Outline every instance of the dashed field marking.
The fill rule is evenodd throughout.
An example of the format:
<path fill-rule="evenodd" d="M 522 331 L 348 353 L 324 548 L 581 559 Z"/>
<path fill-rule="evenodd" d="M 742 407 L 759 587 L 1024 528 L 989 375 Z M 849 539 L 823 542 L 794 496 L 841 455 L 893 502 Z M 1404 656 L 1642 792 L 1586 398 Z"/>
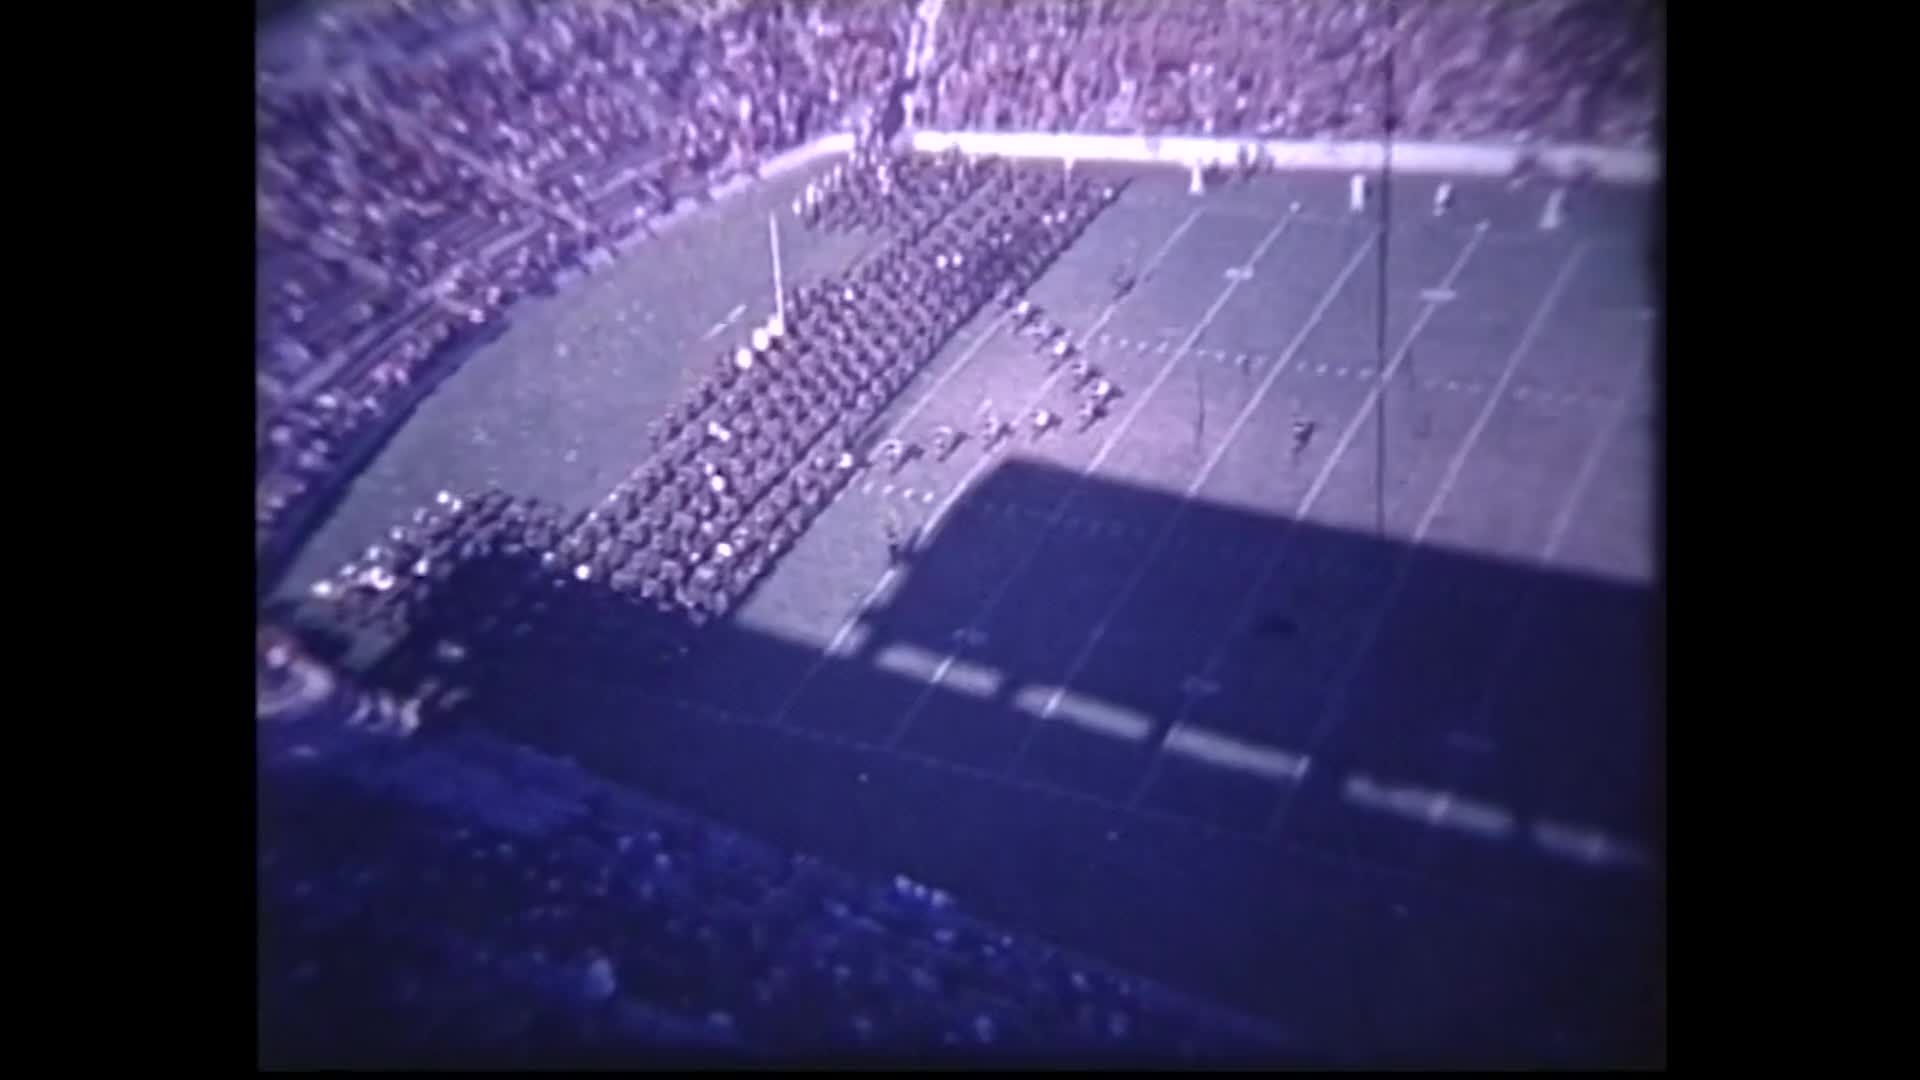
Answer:
<path fill-rule="evenodd" d="M 1604 408 L 1612 405 L 1619 395 L 1589 388 L 1551 389 L 1520 384 L 1508 391 L 1513 397 L 1549 405 Z M 1243 370 L 1266 369 L 1278 360 L 1275 355 L 1247 352 L 1235 353 L 1220 349 L 1193 349 L 1188 354 Z M 1298 364 L 1293 370 L 1295 374 L 1345 379 L 1371 380 L 1377 373 L 1372 366 L 1343 366 L 1324 363 Z M 1489 392 L 1490 383 L 1472 379 L 1417 379 L 1416 386 L 1420 390 L 1476 396 Z M 1164 354 L 1170 347 L 1167 342 L 1103 335 L 1097 339 L 1100 345 L 1117 350 L 1151 351 Z"/>
<path fill-rule="evenodd" d="M 845 621 L 796 682 L 770 718 L 774 727 L 788 728 L 787 718 L 813 681 L 833 658 L 843 643 L 858 627 L 857 621 Z M 924 522 L 922 528 L 931 531 L 958 503 L 961 496 L 987 467 L 988 459 L 982 458 L 957 482 Z M 1201 211 L 1197 209 L 1185 217 L 1140 269 L 1144 278 L 1166 259 L 1182 236 L 1200 219 Z M 1125 298 L 1121 296 L 1110 301 L 1092 325 L 1078 336 L 1077 341 L 1082 346 L 1103 330 L 1120 308 Z M 878 580 L 869 595 L 878 596 L 888 588 L 897 575 L 897 568 L 890 568 Z M 1040 400 L 1057 376 L 1050 376 L 1027 402 L 1025 408 L 1030 408 Z"/>
<path fill-rule="evenodd" d="M 1249 624 L 1253 604 L 1257 602 L 1290 551 L 1294 534 L 1290 526 L 1297 521 L 1308 519 L 1341 460 L 1386 387 L 1376 382 L 1359 403 L 1322 463 L 1314 480 L 1300 497 L 1292 514 L 1279 519 L 1288 525 L 1264 555 L 1227 624 L 1229 630 L 1218 637 L 1199 670 L 1204 676 L 1220 671 L 1234 636 L 1232 628 Z M 1438 307 L 1429 304 L 1414 320 L 1385 370 L 1389 376 L 1398 369 Z M 1131 806 L 1141 803 L 1152 789 L 1160 773 L 1164 755 L 1155 755 L 1135 785 L 1128 801 Z M 1466 242 L 1442 283 L 1449 286 L 1462 272 L 1484 239 L 1484 231 L 1478 231 Z M 1193 712 L 1191 700 L 1171 721 L 1169 730 L 1183 726 Z M 1328 305 L 1335 294 L 1330 292 L 1321 302 Z M 1370 239 L 1359 251 L 1365 252 L 1374 242 Z M 1304 337 L 1296 340 L 1295 348 L 1304 342 Z M 1064 681 L 1071 684 L 1077 672 Z M 1123 590 L 1120 599 L 1124 602 L 1127 590 Z M 1087 649 L 1081 661 L 1092 653 Z"/>
<path fill-rule="evenodd" d="M 1368 659 L 1389 626 L 1417 566 L 1414 553 L 1423 547 L 1498 406 L 1498 397 L 1489 397 L 1449 460 L 1446 471 L 1431 494 L 1407 544 L 1397 553 L 1386 593 L 1373 607 L 1373 614 L 1333 681 L 1303 748 L 1308 755 L 1316 754 L 1349 717 L 1347 703 Z M 1587 245 L 1576 244 L 1557 272 L 1507 357 L 1495 389 L 1496 395 L 1506 387 L 1530 353 L 1556 305 L 1587 252 Z M 1275 832 L 1284 828 L 1297 801 L 1290 792 L 1274 812 L 1271 827 Z"/>
<path fill-rule="evenodd" d="M 1095 475 L 1105 460 L 1122 441 L 1163 384 L 1173 375 L 1184 355 L 1200 340 L 1231 298 L 1240 282 L 1229 282 L 1189 332 L 1178 342 L 1173 354 L 1144 389 L 1131 408 L 1122 415 L 1081 470 L 1073 485 L 1056 502 L 1043 528 L 1041 541 L 1030 547 L 1005 576 L 983 597 L 979 618 L 984 622 L 1005 598 L 1007 591 L 1028 568 L 1044 546 L 1046 531 L 1064 517 L 1086 481 Z M 924 691 L 916 697 L 896 723 L 888 742 L 890 746 L 900 742 L 941 681 L 937 672 Z M 1281 219 L 1254 248 L 1247 258 L 1248 265 L 1255 265 L 1287 230 L 1291 217 Z M 1161 351 L 1165 351 L 1166 342 L 1161 342 Z"/>
<path fill-rule="evenodd" d="M 1186 828 L 1201 836 L 1236 842 L 1406 884 L 1434 889 L 1532 917 L 1567 918 L 1563 911 L 1505 893 L 1486 893 L 1416 868 L 1316 846 L 1287 836 L 1246 829 L 1174 810 L 1125 803 L 1071 787 L 985 769 L 902 746 L 889 746 L 829 731 L 785 725 L 683 695 L 635 691 L 632 700 L 736 728 L 768 729 L 796 739 L 856 754 L 870 754 L 1000 788 L 1092 807 L 1120 816 Z M 1643 848 L 1596 829 L 1538 819 L 1531 830 L 1532 850 L 1580 861 L 1599 868 L 1633 870 L 1650 862 Z M 1197 732 L 1168 736 L 1177 749 L 1203 760 L 1233 757 L 1241 769 L 1249 767 L 1244 753 L 1225 753 L 1231 740 L 1217 737 L 1204 741 Z M 1249 770 L 1295 784 L 1306 774 L 1306 759 L 1276 751 L 1263 752 L 1276 760 L 1267 768 Z"/>
<path fill-rule="evenodd" d="M 1538 408 L 1576 407 L 1615 408 L 1621 396 L 1588 389 L 1553 391 L 1518 384 L 1507 391 L 1514 398 L 1531 402 Z M 835 503 L 851 494 L 900 500 L 924 505 L 934 503 L 938 490 L 892 484 L 869 478 L 856 490 L 850 485 L 832 496 Z M 1151 539 L 1150 531 L 1116 521 L 1086 519 L 1077 516 L 1061 523 L 1066 530 L 1141 543 Z M 1478 397 L 1490 392 L 1488 383 L 1456 379 L 1419 380 L 1419 390 Z M 1177 542 L 1183 545 L 1195 544 L 1205 557 L 1237 562 L 1254 555 L 1258 545 L 1197 543 L 1184 535 Z M 981 503 L 969 507 L 975 512 L 1001 517 L 1045 519 L 1045 512 L 1035 508 L 999 502 Z M 1372 369 L 1320 365 L 1302 365 L 1296 370 L 1339 378 L 1372 379 Z M 1257 360 L 1252 354 L 1238 354 Z"/>

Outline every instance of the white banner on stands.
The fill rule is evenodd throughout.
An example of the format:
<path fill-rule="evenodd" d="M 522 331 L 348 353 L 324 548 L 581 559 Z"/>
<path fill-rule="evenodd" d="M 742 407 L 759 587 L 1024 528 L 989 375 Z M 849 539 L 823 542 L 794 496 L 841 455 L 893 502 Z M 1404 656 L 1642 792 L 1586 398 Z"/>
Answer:
<path fill-rule="evenodd" d="M 1134 136 L 1070 133 L 954 132 L 920 130 L 910 136 L 914 150 L 931 153 L 957 148 L 966 153 L 1018 159 L 1066 159 L 1180 167 L 1235 164 L 1246 149 L 1264 155 L 1264 163 L 1278 170 L 1361 172 L 1380 170 L 1386 149 L 1379 141 L 1352 142 L 1240 139 L 1186 136 Z M 1527 158 L 1548 172 L 1566 174 L 1585 169 L 1598 181 L 1645 185 L 1659 179 L 1660 159 L 1653 151 L 1574 145 L 1527 148 L 1489 144 L 1394 142 L 1391 159 L 1396 172 L 1448 175 L 1507 176 Z"/>

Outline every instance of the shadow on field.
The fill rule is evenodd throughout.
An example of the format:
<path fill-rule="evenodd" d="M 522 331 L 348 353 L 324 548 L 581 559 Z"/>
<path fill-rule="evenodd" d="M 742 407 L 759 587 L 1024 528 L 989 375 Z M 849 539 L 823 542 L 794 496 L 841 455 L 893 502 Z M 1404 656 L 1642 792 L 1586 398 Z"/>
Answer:
<path fill-rule="evenodd" d="M 906 560 L 899 589 L 862 619 L 846 656 L 815 665 L 819 648 L 778 639 L 733 620 L 695 632 L 592 587 L 568 591 L 556 620 L 600 629 L 598 648 L 559 633 L 469 656 L 461 677 L 474 693 L 444 724 L 495 730 L 779 844 L 874 874 L 905 873 L 953 892 L 979 913 L 1285 1025 L 1347 1061 L 1432 1064 L 1639 1064 L 1664 1054 L 1658 750 L 1662 707 L 1653 697 L 1652 590 L 1332 530 L 1014 460 L 995 469 Z M 474 605 L 453 588 L 442 626 L 460 626 Z M 744 703 L 786 699 L 783 724 Z M 1071 486 L 1074 514 L 1042 526 Z M 980 609 L 1015 572 L 1014 585 L 983 619 Z"/>

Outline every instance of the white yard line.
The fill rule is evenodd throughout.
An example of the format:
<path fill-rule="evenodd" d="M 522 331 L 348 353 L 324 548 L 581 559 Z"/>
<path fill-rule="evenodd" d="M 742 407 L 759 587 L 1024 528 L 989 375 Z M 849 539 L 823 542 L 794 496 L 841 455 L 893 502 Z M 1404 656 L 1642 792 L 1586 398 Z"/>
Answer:
<path fill-rule="evenodd" d="M 1012 317 L 1011 313 L 1003 312 L 993 317 L 986 328 L 970 343 L 960 357 L 929 386 L 916 402 L 890 426 L 889 439 L 903 439 L 908 424 L 925 409 L 953 377 L 970 364 L 975 356 Z"/>
<path fill-rule="evenodd" d="M 1640 392 L 1638 380 L 1650 361 L 1645 353 L 1636 364 L 1628 389 L 1612 401 L 1610 411 L 1591 443 L 1555 515 L 1546 539 L 1534 560 L 1538 574 L 1550 574 L 1576 514 L 1583 503 L 1601 461 L 1618 436 L 1633 401 Z M 1448 741 L 1462 750 L 1478 755 L 1492 753 L 1498 747 L 1489 723 L 1494 699 L 1503 682 L 1502 674 L 1511 668 L 1527 638 L 1543 584 L 1540 576 L 1534 576 L 1512 618 L 1471 713 L 1462 728 L 1449 733 Z M 1467 764 L 1463 759 L 1447 771 L 1447 791 L 1459 789 Z M 1423 839 L 1419 850 L 1423 851 L 1432 841 Z"/>
<path fill-rule="evenodd" d="M 747 305 L 743 303 L 734 306 L 722 320 L 716 322 L 703 336 L 703 340 L 709 340 L 720 335 L 733 326 L 747 310 Z"/>
<path fill-rule="evenodd" d="M 1024 573 L 1045 546 L 1049 534 L 1066 513 L 1083 486 L 1119 444 L 1180 363 L 1185 353 L 1214 321 L 1245 279 L 1239 278 L 1230 281 L 1173 353 L 1130 411 L 1116 425 L 1041 526 L 1037 537 L 1003 580 L 996 585 L 969 623 L 978 628 L 988 622 L 1014 582 Z M 958 657 L 950 651 L 899 721 L 888 745 L 893 745 L 901 739 Z M 1289 215 L 1273 227 L 1245 261 L 1248 266 L 1256 264 L 1285 231 L 1292 219 Z"/>
<path fill-rule="evenodd" d="M 1504 390 L 1525 359 L 1585 254 L 1585 245 L 1576 245 L 1548 288 L 1508 358 L 1493 392 L 1487 397 L 1468 432 L 1452 456 L 1448 466 L 1413 531 L 1396 558 L 1390 583 L 1361 639 L 1349 657 L 1307 739 L 1302 744 L 1310 759 L 1346 718 L 1345 705 L 1354 682 L 1388 622 L 1410 578 L 1414 560 L 1501 401 Z M 1299 787 L 1284 792 L 1271 824 L 1275 831 L 1283 829 Z"/>
<path fill-rule="evenodd" d="M 899 570 L 891 567 L 885 571 L 811 664 L 773 716 L 775 724 L 783 724 L 792 707 L 839 650 L 867 610 L 890 586 Z M 984 453 L 941 502 L 921 527 L 921 535 L 929 535 L 992 460 Z M 1186 231 L 1200 218 L 1202 211 L 1196 208 L 1181 223 L 1149 260 L 1145 267 L 1151 268 L 1163 261 Z M 1109 303 L 1096 321 L 1078 339 L 1082 346 L 1110 320 L 1132 292 Z M 1062 372 L 1056 371 L 1041 386 L 1028 402 L 1021 415 L 1033 408 Z"/>
<path fill-rule="evenodd" d="M 1037 730 L 1053 715 L 1062 699 L 1086 667 L 1104 639 L 1107 629 L 1162 555 L 1197 496 L 1278 379 L 1318 325 L 1378 239 L 1377 233 L 1361 243 L 1299 330 L 1229 426 L 1222 439 L 1181 494 L 1181 501 L 1159 530 L 1145 555 L 1093 628 L 1036 720 L 1031 720 L 1010 768 L 1017 771 Z"/>
<path fill-rule="evenodd" d="M 1374 403 L 1397 371 L 1425 326 L 1443 305 L 1426 302 L 1403 341 L 1353 413 L 1336 444 L 1291 515 L 1282 519 L 1283 530 L 1276 546 L 1244 594 L 1244 598 L 1197 674 L 1200 679 L 1213 679 L 1237 628 L 1246 622 L 1249 611 L 1283 561 L 1297 523 L 1306 520 L 1362 426 L 1373 415 Z M 1486 230 L 1475 230 L 1443 280 L 1442 287 L 1451 289 L 1486 236 Z M 1129 799 L 1130 805 L 1139 803 L 1157 775 L 1162 755 L 1157 753 Z M 1169 735 L 1185 724 L 1198 698 L 1189 698 L 1167 730 Z"/>
<path fill-rule="evenodd" d="M 1641 393 L 1637 381 L 1648 365 L 1649 359 L 1643 355 L 1634 370 L 1634 381 L 1624 393 L 1614 399 L 1601 430 L 1592 442 L 1551 524 L 1548 536 L 1535 560 L 1538 574 L 1551 573 L 1577 513 L 1585 498 L 1602 460 L 1623 427 L 1632 401 Z M 1526 641 L 1541 587 L 1540 578 L 1536 575 L 1514 616 L 1502 647 L 1495 661 L 1462 736 L 1492 746 L 1494 741 L 1488 727 L 1488 715 L 1501 682 L 1500 673 L 1510 666 Z"/>

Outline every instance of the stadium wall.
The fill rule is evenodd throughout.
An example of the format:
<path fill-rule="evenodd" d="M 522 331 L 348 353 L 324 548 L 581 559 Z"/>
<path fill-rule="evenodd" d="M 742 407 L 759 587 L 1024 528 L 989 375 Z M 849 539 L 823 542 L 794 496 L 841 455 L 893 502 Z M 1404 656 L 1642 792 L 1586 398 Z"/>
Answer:
<path fill-rule="evenodd" d="M 1387 149 L 1380 141 L 1352 142 L 1241 139 L 1187 136 L 1130 136 L 1066 133 L 966 132 L 921 130 L 910 133 L 909 142 L 915 151 L 932 153 L 957 148 L 966 153 L 1010 158 L 1122 163 L 1181 167 L 1233 164 L 1244 150 L 1263 151 L 1273 169 L 1305 171 L 1373 171 L 1382 168 Z M 1575 145 L 1534 148 L 1480 144 L 1397 142 L 1391 145 L 1391 161 L 1395 172 L 1467 176 L 1507 176 L 1526 160 L 1560 174 L 1588 168 L 1597 181 L 1627 184 L 1651 184 L 1659 178 L 1659 156 L 1653 151 Z"/>
<path fill-rule="evenodd" d="M 852 132 L 836 132 L 797 146 L 760 163 L 751 169 L 736 173 L 708 188 L 708 197 L 715 203 L 731 198 L 758 182 L 771 179 L 805 167 L 824 158 L 847 154 L 854 148 L 857 139 Z M 698 207 L 684 204 L 672 212 L 648 222 L 648 227 L 626 238 L 615 246 L 616 252 L 623 254 L 643 245 L 653 236 L 671 229 L 692 215 Z M 604 258 L 590 264 L 597 270 L 612 264 L 612 258 Z M 559 284 L 563 287 L 575 279 L 564 276 Z"/>
<path fill-rule="evenodd" d="M 714 191 L 715 198 L 723 198 L 745 188 L 757 179 L 769 179 L 808 165 L 824 157 L 851 152 L 855 144 L 855 135 L 851 132 L 837 132 L 801 145 L 776 156 L 759 165 L 752 175 L 737 175 L 717 187 Z"/>

